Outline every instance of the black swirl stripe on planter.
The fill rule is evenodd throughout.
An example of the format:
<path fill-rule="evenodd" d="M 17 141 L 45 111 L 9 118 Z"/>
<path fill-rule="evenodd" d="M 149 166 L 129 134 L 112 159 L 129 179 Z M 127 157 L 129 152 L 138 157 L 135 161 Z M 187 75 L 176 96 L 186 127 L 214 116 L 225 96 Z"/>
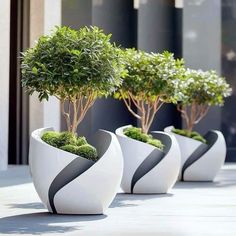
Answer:
<path fill-rule="evenodd" d="M 131 184 L 131 193 L 133 193 L 134 187 L 136 183 L 150 171 L 160 163 L 166 155 L 170 149 L 171 145 L 171 140 L 169 136 L 165 134 L 159 133 L 154 133 L 153 131 L 153 137 L 162 141 L 162 142 L 165 146 L 163 151 L 156 149 L 151 152 L 139 166 L 135 172 L 132 179 Z"/>
<path fill-rule="evenodd" d="M 185 172 L 191 165 L 197 161 L 207 152 L 211 149 L 211 148 L 216 142 L 218 138 L 218 137 L 217 133 L 213 131 L 209 131 L 204 137 L 207 141 L 207 144 L 202 143 L 190 156 L 184 164 L 182 169 L 181 176 L 181 180 L 184 181 L 184 176 Z"/>
<path fill-rule="evenodd" d="M 57 192 L 69 183 L 78 177 L 91 167 L 95 162 L 81 157 L 78 157 L 68 164 L 55 178 L 51 184 L 49 188 L 48 197 L 49 199 L 49 203 L 52 210 L 52 212 L 56 214 L 57 212 L 54 202 L 54 198 Z"/>
<path fill-rule="evenodd" d="M 132 179 L 131 184 L 131 193 L 133 193 L 133 190 L 135 185 L 138 181 L 139 180 L 158 164 L 164 157 L 165 155 L 164 153 L 156 149 L 157 150 L 153 150 L 147 157 L 140 165 L 135 172 Z"/>
<path fill-rule="evenodd" d="M 84 158 L 79 156 L 70 163 L 57 175 L 53 181 L 50 186 L 48 195 L 50 207 L 51 207 L 53 213 L 57 213 L 57 211 L 54 202 L 54 198 L 57 192 L 69 183 L 78 177 L 90 168 L 95 162 Z M 112 137 L 110 133 L 103 130 L 99 130 L 94 134 L 92 138 L 89 142 L 90 143 L 95 147 L 96 147 L 98 154 L 98 156 L 102 158 L 102 157 L 110 147 L 112 141 Z"/>
<path fill-rule="evenodd" d="M 170 151 L 172 145 L 172 141 L 169 135 L 165 133 L 155 132 L 156 131 L 152 132 L 152 136 L 156 139 L 160 140 L 164 146 L 163 152 L 166 154 Z"/>
<path fill-rule="evenodd" d="M 112 137 L 110 133 L 104 130 L 100 129 L 93 135 L 91 139 L 89 139 L 89 143 L 95 147 L 96 147 L 98 154 L 99 157 L 101 157 L 106 153 L 110 146 L 112 141 Z"/>

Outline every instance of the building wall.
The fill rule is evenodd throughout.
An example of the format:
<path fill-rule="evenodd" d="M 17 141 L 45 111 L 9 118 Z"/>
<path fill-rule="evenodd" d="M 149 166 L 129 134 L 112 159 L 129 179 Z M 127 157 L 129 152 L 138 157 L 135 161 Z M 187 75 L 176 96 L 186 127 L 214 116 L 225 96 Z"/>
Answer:
<path fill-rule="evenodd" d="M 55 26 L 61 25 L 61 1 L 55 0 L 31 0 L 30 5 L 30 47 L 34 46 L 34 45 L 38 38 L 42 35 L 49 34 L 53 30 Z M 38 101 L 37 94 L 32 95 L 30 98 L 29 112 L 30 128 L 30 134 L 34 130 L 38 128 L 45 127 L 52 127 L 57 130 L 60 130 L 60 105 L 58 100 L 54 97 L 50 97 L 49 102 L 45 101 L 41 103 Z"/>
<path fill-rule="evenodd" d="M 10 38 L 10 0 L 1 0 L 0 13 L 0 33 L 1 37 L 0 50 L 0 83 L 1 81 L 0 90 L 0 170 L 3 170 L 7 168 L 8 156 L 8 115 L 9 107 L 8 109 L 9 101 L 9 60 Z"/>
<path fill-rule="evenodd" d="M 227 160 L 232 161 L 236 161 L 236 33 L 235 29 L 236 23 L 236 0 L 222 0 L 222 23 L 221 21 L 222 27 L 222 44 L 221 46 L 222 50 L 221 54 L 222 66 L 222 75 L 226 77 L 227 80 L 230 84 L 233 90 L 232 95 L 226 99 L 224 107 L 222 109 L 222 121 L 221 126 L 223 134 L 225 135 L 227 147 Z"/>
<path fill-rule="evenodd" d="M 183 17 L 183 56 L 185 60 L 188 67 L 194 69 L 211 70 L 209 69 L 215 70 L 219 73 L 221 73 L 221 0 L 216 0 L 212 1 L 206 0 L 184 0 Z M 197 130 L 204 134 L 207 130 L 212 129 L 221 129 L 221 109 L 218 107 L 212 107 L 209 111 L 207 115 L 196 127 Z"/>

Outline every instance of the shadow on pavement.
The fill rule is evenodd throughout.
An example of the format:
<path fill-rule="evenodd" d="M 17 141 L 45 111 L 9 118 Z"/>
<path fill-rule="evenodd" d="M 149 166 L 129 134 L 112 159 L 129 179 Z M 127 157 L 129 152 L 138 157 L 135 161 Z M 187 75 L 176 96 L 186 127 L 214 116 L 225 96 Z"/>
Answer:
<path fill-rule="evenodd" d="M 15 235 L 22 234 L 36 235 L 40 235 L 44 233 L 64 233 L 84 229 L 80 222 L 93 221 L 101 220 L 107 217 L 106 215 L 80 216 L 74 215 L 53 215 L 47 212 L 41 212 L 39 213 L 34 213 L 18 215 L 6 217 L 0 219 L 0 233 L 5 234 L 11 234 Z M 74 226 L 73 223 L 77 223 Z"/>
<path fill-rule="evenodd" d="M 118 193 L 110 206 L 110 208 L 123 207 L 134 207 L 140 205 L 140 201 L 146 201 L 148 200 L 162 198 L 171 197 L 174 195 L 169 193 L 167 194 L 134 194 Z"/>
<path fill-rule="evenodd" d="M 234 170 L 227 169 L 225 170 L 221 170 L 219 174 L 217 175 L 216 179 L 212 182 L 206 181 L 205 183 L 204 181 L 200 182 L 187 182 L 189 181 L 183 182 L 177 182 L 175 186 L 173 187 L 176 189 L 190 189 L 213 188 L 223 188 L 236 186 L 236 171 Z"/>
<path fill-rule="evenodd" d="M 7 206 L 10 208 L 27 209 L 46 209 L 42 203 L 38 202 L 33 202 L 31 203 L 22 203 L 8 204 Z"/>

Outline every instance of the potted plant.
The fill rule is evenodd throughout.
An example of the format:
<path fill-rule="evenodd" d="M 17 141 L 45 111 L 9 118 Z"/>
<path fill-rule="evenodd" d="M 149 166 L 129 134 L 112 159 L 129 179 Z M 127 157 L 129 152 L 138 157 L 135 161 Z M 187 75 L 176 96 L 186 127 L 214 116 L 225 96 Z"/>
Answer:
<path fill-rule="evenodd" d="M 179 91 L 178 98 L 180 102 L 177 107 L 184 121 L 185 121 L 186 129 L 180 130 L 173 127 L 167 127 L 164 131 L 171 132 L 177 138 L 181 152 L 182 163 L 181 180 L 190 181 L 213 181 L 213 180 L 223 164 L 226 156 L 226 146 L 223 134 L 219 131 L 214 130 L 208 131 L 204 137 L 197 132 L 193 130 L 194 126 L 201 121 L 203 117 L 205 117 L 210 107 L 215 105 L 222 106 L 224 102 L 224 98 L 230 95 L 231 89 L 223 77 L 218 76 L 215 71 L 208 71 L 185 69 L 181 81 L 179 84 Z"/>
<path fill-rule="evenodd" d="M 117 129 L 116 133 L 121 146 L 124 158 L 124 171 L 121 186 L 125 193 L 166 193 L 174 184 L 178 176 L 180 165 L 180 152 L 176 140 L 171 136 L 163 132 L 153 132 L 152 135 L 148 134 L 150 128 L 156 114 L 165 102 L 175 102 L 175 91 L 179 71 L 183 66 L 182 60 L 175 60 L 172 54 L 168 52 L 160 53 L 148 53 L 141 51 L 137 51 L 134 49 L 125 49 L 123 53 L 125 64 L 126 72 L 123 76 L 123 81 L 122 86 L 115 92 L 115 98 L 123 100 L 128 109 L 137 119 L 140 123 L 141 128 L 126 126 Z"/>
<path fill-rule="evenodd" d="M 67 132 L 56 132 L 49 128 L 44 128 L 34 131 L 31 136 L 29 157 L 30 167 L 35 188 L 39 196 L 50 212 L 62 214 L 102 214 L 112 201 L 120 184 L 123 166 L 123 160 L 119 143 L 115 135 L 110 132 L 101 130 L 90 140 L 89 145 L 85 138 L 77 136 L 77 128 L 90 108 L 98 97 L 106 96 L 113 92 L 114 88 L 120 84 L 120 75 L 122 69 L 117 48 L 110 41 L 110 35 L 106 35 L 98 27 L 81 28 L 78 32 L 67 27 L 58 27 L 51 35 L 40 37 L 35 47 L 27 50 L 22 57 L 22 84 L 30 95 L 37 91 L 39 100 L 47 99 L 51 96 L 55 96 L 61 103 L 61 111 L 67 125 Z"/>

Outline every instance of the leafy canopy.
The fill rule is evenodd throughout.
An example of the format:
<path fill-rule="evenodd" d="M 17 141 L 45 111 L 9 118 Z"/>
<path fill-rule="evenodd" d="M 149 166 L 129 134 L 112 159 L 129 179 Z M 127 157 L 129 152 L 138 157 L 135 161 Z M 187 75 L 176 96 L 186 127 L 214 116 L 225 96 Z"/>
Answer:
<path fill-rule="evenodd" d="M 177 86 L 178 80 L 179 71 L 183 66 L 183 60 L 175 60 L 173 54 L 166 51 L 162 53 L 149 53 L 142 51 L 137 51 L 134 49 L 127 49 L 123 51 L 123 56 L 125 63 L 126 72 L 123 77 L 123 82 L 121 87 L 115 95 L 116 98 L 127 98 L 130 92 L 138 100 L 143 100 L 147 102 L 154 101 L 158 96 L 162 101 L 169 102 L 175 102 L 175 94 Z"/>
<path fill-rule="evenodd" d="M 177 99 L 184 105 L 190 105 L 194 103 L 201 105 L 209 105 L 207 106 L 216 105 L 223 105 L 224 101 L 224 98 L 228 97 L 231 93 L 231 89 L 229 85 L 223 77 L 218 76 L 215 71 L 206 71 L 198 70 L 186 69 L 179 84 L 179 91 Z"/>
<path fill-rule="evenodd" d="M 114 87 L 120 84 L 120 79 L 121 67 L 119 59 L 119 52 L 114 44 L 110 43 L 110 39 L 111 35 L 105 35 L 102 30 L 96 27 L 87 27 L 81 28 L 78 32 L 67 27 L 57 27 L 51 35 L 40 37 L 34 48 L 30 48 L 23 54 L 21 67 L 22 69 L 22 84 L 27 90 L 31 94 L 36 91 L 40 100 L 44 99 L 48 99 L 49 96 L 53 95 L 60 99 L 70 99 L 75 97 L 79 94 L 85 96 L 92 93 L 96 96 L 106 96 L 114 91 Z"/>

